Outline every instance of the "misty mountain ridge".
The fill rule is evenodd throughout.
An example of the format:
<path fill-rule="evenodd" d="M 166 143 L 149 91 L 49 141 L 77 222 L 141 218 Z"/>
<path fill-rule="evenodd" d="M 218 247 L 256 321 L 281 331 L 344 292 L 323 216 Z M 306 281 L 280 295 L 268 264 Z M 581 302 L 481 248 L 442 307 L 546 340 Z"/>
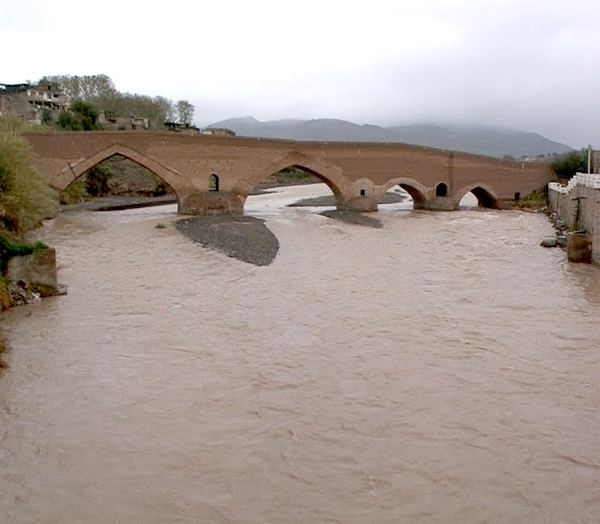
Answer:
<path fill-rule="evenodd" d="M 230 129 L 240 136 L 307 141 L 342 142 L 388 142 L 412 144 L 502 158 L 507 155 L 515 158 L 562 153 L 573 151 L 570 146 L 547 139 L 538 133 L 526 132 L 508 128 L 480 125 L 452 125 L 418 124 L 384 127 L 368 124 L 360 125 L 337 119 L 315 119 L 311 120 L 285 119 L 262 122 L 251 116 L 238 118 L 232 118 L 211 124 L 209 127 L 224 128 Z"/>

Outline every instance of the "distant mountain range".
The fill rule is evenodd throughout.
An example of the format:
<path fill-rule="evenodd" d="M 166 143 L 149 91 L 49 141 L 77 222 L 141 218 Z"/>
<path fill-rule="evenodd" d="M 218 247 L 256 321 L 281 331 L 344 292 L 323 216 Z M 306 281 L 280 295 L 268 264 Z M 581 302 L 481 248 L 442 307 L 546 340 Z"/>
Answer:
<path fill-rule="evenodd" d="M 398 142 L 497 157 L 509 155 L 515 158 L 567 152 L 573 150 L 568 145 L 551 141 L 536 133 L 524 132 L 512 129 L 483 126 L 421 124 L 389 127 L 382 127 L 374 125 L 358 125 L 344 120 L 330 119 L 303 120 L 291 119 L 261 122 L 253 117 L 242 117 L 229 119 L 212 124 L 208 127 L 229 128 L 239 136 L 286 139 L 302 141 L 311 141 L 388 142 Z"/>

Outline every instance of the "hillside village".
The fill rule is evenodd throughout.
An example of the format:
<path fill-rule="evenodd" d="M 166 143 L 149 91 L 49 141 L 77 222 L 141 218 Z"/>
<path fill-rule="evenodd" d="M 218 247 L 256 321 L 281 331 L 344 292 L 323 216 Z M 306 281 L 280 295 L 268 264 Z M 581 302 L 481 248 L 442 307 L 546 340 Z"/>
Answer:
<path fill-rule="evenodd" d="M 38 124 L 56 124 L 59 120 L 61 113 L 70 112 L 73 99 L 65 91 L 58 82 L 53 82 L 42 79 L 39 83 L 0 84 L 0 116 L 11 113 L 31 123 Z M 187 119 L 164 118 L 159 122 L 150 122 L 150 118 L 125 109 L 118 111 L 104 108 L 101 103 L 97 105 L 97 116 L 95 122 L 98 129 L 111 130 L 146 130 L 154 128 L 165 129 L 170 131 L 219 136 L 224 137 L 235 136 L 234 132 L 228 129 L 212 127 L 201 129 L 192 124 L 193 108 L 189 103 Z"/>

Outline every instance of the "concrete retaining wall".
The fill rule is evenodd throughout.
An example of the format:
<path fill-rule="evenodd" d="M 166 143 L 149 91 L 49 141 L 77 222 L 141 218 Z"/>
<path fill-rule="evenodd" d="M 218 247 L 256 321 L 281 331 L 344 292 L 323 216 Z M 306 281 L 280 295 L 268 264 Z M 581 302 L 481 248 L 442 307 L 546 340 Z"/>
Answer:
<path fill-rule="evenodd" d="M 8 262 L 7 277 L 14 282 L 23 281 L 27 283 L 31 288 L 42 296 L 50 296 L 59 294 L 59 287 L 57 281 L 56 252 L 54 248 L 38 249 L 28 255 L 11 257 Z"/>
<path fill-rule="evenodd" d="M 592 262 L 600 265 L 600 175 L 579 173 L 569 181 L 567 186 L 552 182 L 548 184 L 548 192 L 550 207 L 564 222 L 569 231 L 585 231 L 591 244 L 591 254 Z"/>

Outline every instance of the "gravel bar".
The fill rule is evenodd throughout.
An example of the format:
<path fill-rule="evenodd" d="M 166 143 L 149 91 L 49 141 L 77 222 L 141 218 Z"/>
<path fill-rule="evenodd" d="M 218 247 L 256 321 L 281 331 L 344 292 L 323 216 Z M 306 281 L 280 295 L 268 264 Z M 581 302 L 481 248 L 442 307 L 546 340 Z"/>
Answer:
<path fill-rule="evenodd" d="M 275 258 L 279 249 L 279 242 L 275 235 L 266 227 L 263 220 L 248 216 L 211 215 L 209 216 L 201 216 L 180 220 L 175 223 L 175 227 L 190 239 L 206 248 L 215 250 L 238 260 L 259 266 L 269 266 Z"/>

